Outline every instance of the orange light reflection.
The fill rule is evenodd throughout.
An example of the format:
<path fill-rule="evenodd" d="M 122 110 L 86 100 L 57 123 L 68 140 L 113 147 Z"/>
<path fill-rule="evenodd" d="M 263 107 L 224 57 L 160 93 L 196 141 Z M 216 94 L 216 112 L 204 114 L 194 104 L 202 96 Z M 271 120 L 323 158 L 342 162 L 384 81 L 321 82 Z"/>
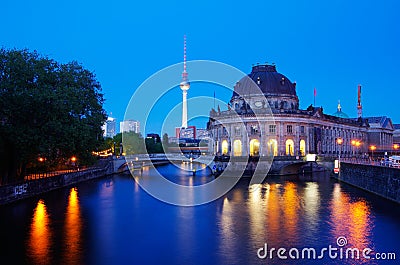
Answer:
<path fill-rule="evenodd" d="M 49 255 L 51 243 L 51 236 L 49 226 L 49 216 L 45 205 L 43 200 L 39 200 L 35 209 L 34 212 L 30 229 L 29 244 L 29 248 L 28 252 L 31 259 L 36 264 L 50 264 L 50 255 Z"/>
<path fill-rule="evenodd" d="M 334 239 L 343 236 L 347 238 L 348 243 L 347 247 L 353 247 L 361 250 L 367 247 L 371 247 L 368 244 L 369 240 L 368 239 L 371 233 L 372 225 L 373 225 L 370 218 L 370 209 L 366 202 L 363 200 L 352 202 L 347 194 L 341 191 L 340 184 L 335 184 L 332 201 L 331 202 L 331 223 L 333 230 Z"/>
<path fill-rule="evenodd" d="M 71 188 L 68 201 L 68 206 L 67 206 L 64 232 L 65 234 L 65 243 L 64 251 L 65 255 L 64 259 L 66 262 L 66 264 L 79 264 L 81 259 L 81 239 L 82 223 L 80 209 L 78 194 L 76 188 Z"/>

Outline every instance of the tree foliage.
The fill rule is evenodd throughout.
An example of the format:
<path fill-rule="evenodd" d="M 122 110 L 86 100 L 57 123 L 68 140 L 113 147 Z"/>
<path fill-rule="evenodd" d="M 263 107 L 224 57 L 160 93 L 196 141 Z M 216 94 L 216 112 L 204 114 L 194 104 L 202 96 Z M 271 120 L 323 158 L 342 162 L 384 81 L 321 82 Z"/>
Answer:
<path fill-rule="evenodd" d="M 163 153 L 162 143 L 152 138 L 146 138 L 145 141 L 146 148 L 148 153 L 152 154 L 153 153 Z"/>
<path fill-rule="evenodd" d="M 61 164 L 74 155 L 82 162 L 89 160 L 91 151 L 98 147 L 102 138 L 101 126 L 106 118 L 105 112 L 102 106 L 104 100 L 101 91 L 101 87 L 94 74 L 84 68 L 77 62 L 62 64 L 46 57 L 41 56 L 36 52 L 31 52 L 27 50 L 12 50 L 0 49 L 0 173 L 3 178 L 3 183 L 9 179 L 20 178 L 24 176 L 26 167 L 33 166 L 37 161 L 38 157 L 44 157 L 49 165 Z"/>
<path fill-rule="evenodd" d="M 162 147 L 165 153 L 168 153 L 169 141 L 169 137 L 167 133 L 164 133 L 162 137 Z"/>
<path fill-rule="evenodd" d="M 122 140 L 124 151 L 127 155 L 142 154 L 146 153 L 146 148 L 143 137 L 139 133 L 131 132 L 124 132 L 122 136 Z"/>

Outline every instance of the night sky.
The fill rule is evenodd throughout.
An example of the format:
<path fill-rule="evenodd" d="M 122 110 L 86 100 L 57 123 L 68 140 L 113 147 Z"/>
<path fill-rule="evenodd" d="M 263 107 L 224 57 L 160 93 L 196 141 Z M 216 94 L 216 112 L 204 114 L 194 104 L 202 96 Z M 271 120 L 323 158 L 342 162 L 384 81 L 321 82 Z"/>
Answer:
<path fill-rule="evenodd" d="M 60 1 L 41 0 L 35 1 L 3 0 L 1 5 L 0 28 L 0 46 L 7 48 L 29 48 L 61 62 L 76 60 L 95 73 L 102 85 L 106 100 L 105 109 L 121 122 L 130 97 L 138 86 L 154 73 L 168 66 L 182 61 L 183 35 L 187 34 L 188 48 L 188 60 L 212 60 L 229 64 L 249 74 L 253 63 L 276 63 L 278 71 L 297 83 L 297 91 L 300 101 L 300 107 L 304 108 L 313 103 L 313 88 L 317 89 L 316 106 L 324 106 L 324 112 L 330 114 L 334 112 L 340 99 L 343 111 L 353 118 L 357 116 L 357 84 L 362 84 L 362 99 L 364 116 L 388 115 L 396 123 L 400 123 L 399 109 L 398 75 L 400 56 L 400 1 L 395 0 L 371 1 L 359 0 L 311 1 L 172 1 L 84 1 L 80 0 Z M 189 92 L 189 97 L 199 94 L 213 96 L 213 89 L 196 92 L 194 85 Z M 180 90 L 169 94 L 170 102 L 179 102 L 181 98 Z M 217 97 L 224 101 L 228 100 L 230 94 L 217 92 Z M 178 114 L 175 119 L 177 127 L 182 123 Z M 166 103 L 165 107 L 169 111 L 173 106 Z M 146 132 L 158 129 L 149 127 Z"/>

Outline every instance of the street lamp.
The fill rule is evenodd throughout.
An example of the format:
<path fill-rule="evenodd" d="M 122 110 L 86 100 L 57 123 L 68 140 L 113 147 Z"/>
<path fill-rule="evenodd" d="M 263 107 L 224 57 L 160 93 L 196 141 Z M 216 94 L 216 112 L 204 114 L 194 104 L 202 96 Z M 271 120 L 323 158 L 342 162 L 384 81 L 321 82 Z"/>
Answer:
<path fill-rule="evenodd" d="M 374 159 L 374 151 L 378 148 L 374 145 L 372 145 L 371 144 L 370 149 L 372 153 L 372 162 Z"/>
<path fill-rule="evenodd" d="M 341 150 L 341 146 L 343 143 L 343 139 L 339 137 L 336 141 L 339 146 L 339 154 L 338 156 L 339 160 L 339 164 L 340 162 Z"/>
<path fill-rule="evenodd" d="M 397 153 L 397 152 L 400 147 L 400 145 L 398 144 L 393 144 L 393 150 L 394 148 L 396 155 Z"/>
<path fill-rule="evenodd" d="M 353 155 L 356 156 L 356 150 L 358 150 L 354 148 L 356 147 L 356 148 L 360 147 L 361 143 L 360 141 L 356 140 L 351 140 L 351 144 L 353 147 Z"/>
<path fill-rule="evenodd" d="M 336 169 L 334 170 L 339 170 L 339 171 L 338 171 L 340 175 L 340 163 L 342 162 L 340 161 L 341 151 L 341 146 L 343 143 L 343 139 L 339 137 L 339 138 L 336 139 L 336 143 L 337 143 L 339 147 L 338 162 L 337 168 L 339 169 L 334 168 Z"/>

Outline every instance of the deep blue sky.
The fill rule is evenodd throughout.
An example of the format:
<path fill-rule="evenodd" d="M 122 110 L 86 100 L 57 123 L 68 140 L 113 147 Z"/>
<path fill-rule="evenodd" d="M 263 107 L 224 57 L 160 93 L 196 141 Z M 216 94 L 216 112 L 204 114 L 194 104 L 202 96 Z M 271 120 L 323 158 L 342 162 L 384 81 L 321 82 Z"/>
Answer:
<path fill-rule="evenodd" d="M 29 48 L 62 62 L 77 60 L 87 68 L 95 72 L 102 85 L 106 100 L 105 109 L 120 121 L 123 119 L 125 108 L 134 90 L 150 75 L 165 67 L 182 61 L 182 36 L 187 33 L 188 43 L 188 60 L 207 59 L 223 62 L 235 66 L 248 74 L 253 63 L 276 62 L 278 71 L 297 83 L 297 92 L 300 99 L 300 105 L 303 109 L 313 102 L 313 88 L 317 87 L 317 105 L 322 105 L 326 113 L 336 112 L 337 100 L 341 100 L 343 111 L 356 117 L 357 87 L 358 82 L 363 85 L 362 102 L 365 116 L 389 115 L 395 123 L 400 123 L 398 74 L 400 58 L 400 1 L 395 0 L 371 1 L 360 0 L 310 1 L 210 1 L 98 1 L 59 1 L 41 0 L 35 1 L 3 0 L 1 5 L 0 28 L 0 46 L 8 48 Z M 180 124 L 180 115 L 176 122 Z"/>

